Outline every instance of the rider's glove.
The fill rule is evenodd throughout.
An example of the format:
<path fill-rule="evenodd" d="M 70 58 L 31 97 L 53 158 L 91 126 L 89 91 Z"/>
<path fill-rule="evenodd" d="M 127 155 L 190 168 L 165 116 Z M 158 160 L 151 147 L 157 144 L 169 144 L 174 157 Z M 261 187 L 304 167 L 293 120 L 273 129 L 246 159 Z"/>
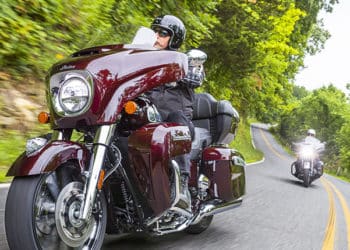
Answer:
<path fill-rule="evenodd" d="M 189 66 L 189 69 L 187 75 L 181 81 L 180 79 L 180 84 L 186 85 L 187 87 L 194 88 L 200 87 L 205 77 L 205 74 L 203 65 L 199 65 L 201 66 Z"/>

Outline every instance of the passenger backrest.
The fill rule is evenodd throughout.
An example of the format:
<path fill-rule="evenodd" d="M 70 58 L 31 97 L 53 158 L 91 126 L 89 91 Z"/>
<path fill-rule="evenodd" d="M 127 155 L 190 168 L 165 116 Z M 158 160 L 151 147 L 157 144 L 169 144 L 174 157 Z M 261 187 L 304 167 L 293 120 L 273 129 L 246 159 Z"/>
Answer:
<path fill-rule="evenodd" d="M 207 93 L 200 93 L 195 95 L 193 118 L 193 123 L 195 127 L 205 128 L 205 129 L 209 130 L 212 137 L 212 144 L 228 144 L 233 140 L 234 136 L 231 132 L 232 123 L 238 123 L 239 119 L 238 113 L 232 106 L 230 102 L 226 100 L 217 101 L 214 97 Z"/>

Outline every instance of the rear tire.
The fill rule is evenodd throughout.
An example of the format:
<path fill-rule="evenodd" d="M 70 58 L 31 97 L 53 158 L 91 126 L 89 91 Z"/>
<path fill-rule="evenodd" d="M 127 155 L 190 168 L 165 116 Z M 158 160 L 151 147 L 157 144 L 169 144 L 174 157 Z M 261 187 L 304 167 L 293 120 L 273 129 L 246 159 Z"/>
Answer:
<path fill-rule="evenodd" d="M 63 228 L 63 229 L 72 233 L 72 237 L 78 237 L 77 241 L 79 242 L 79 234 L 83 235 L 81 243 L 77 248 L 100 249 L 102 245 L 104 237 L 106 225 L 106 200 L 102 193 L 96 198 L 97 202 L 89 221 L 85 223 L 77 219 L 75 212 L 80 208 L 78 196 L 79 189 L 71 189 L 70 194 L 66 194 L 64 202 L 59 206 L 57 197 L 61 196 L 60 191 L 65 187 L 74 183 L 81 187 L 82 183 L 76 180 L 78 178 L 71 178 L 67 183 L 67 177 L 64 181 L 58 182 L 54 172 L 53 173 L 34 176 L 15 177 L 8 192 L 5 211 L 5 225 L 7 238 L 10 249 L 26 250 L 49 249 L 73 249 L 61 239 L 58 232 L 58 221 L 63 223 L 69 229 Z M 64 210 L 58 218 L 55 212 L 57 206 Z M 54 179 L 57 181 L 54 188 L 50 187 Z"/>
<path fill-rule="evenodd" d="M 185 229 L 185 233 L 186 232 L 190 234 L 199 234 L 206 230 L 210 225 L 212 221 L 214 216 L 212 215 L 208 216 L 207 216 L 201 219 L 197 224 L 191 225 Z"/>

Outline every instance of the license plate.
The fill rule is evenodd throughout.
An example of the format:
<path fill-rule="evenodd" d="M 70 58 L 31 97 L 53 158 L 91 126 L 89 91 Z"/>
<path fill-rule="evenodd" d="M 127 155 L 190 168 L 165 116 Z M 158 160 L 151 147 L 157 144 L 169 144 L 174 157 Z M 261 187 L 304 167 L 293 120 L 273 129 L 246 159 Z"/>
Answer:
<path fill-rule="evenodd" d="M 310 162 L 304 162 L 304 169 L 310 169 Z"/>

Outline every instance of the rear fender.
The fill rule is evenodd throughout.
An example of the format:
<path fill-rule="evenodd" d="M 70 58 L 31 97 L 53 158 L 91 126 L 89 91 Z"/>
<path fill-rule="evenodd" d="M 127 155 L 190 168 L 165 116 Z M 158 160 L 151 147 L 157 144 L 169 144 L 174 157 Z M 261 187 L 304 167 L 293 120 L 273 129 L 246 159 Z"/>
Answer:
<path fill-rule="evenodd" d="M 74 142 L 66 141 L 52 141 L 47 144 L 40 150 L 34 153 L 27 156 L 25 152 L 20 155 L 15 161 L 10 168 L 6 176 L 24 176 L 40 174 L 54 171 L 61 165 L 66 162 L 70 160 L 76 160 L 82 172 L 87 164 L 90 154 L 88 149 L 84 146 L 80 144 Z"/>

